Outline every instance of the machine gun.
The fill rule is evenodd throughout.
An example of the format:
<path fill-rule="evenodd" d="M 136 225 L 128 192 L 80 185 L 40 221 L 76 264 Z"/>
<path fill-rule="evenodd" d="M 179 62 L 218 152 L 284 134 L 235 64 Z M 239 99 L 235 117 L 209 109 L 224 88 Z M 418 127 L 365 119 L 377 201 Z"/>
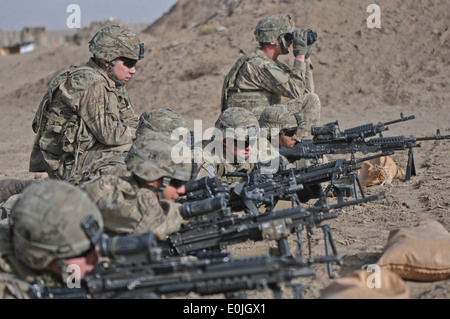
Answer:
<path fill-rule="evenodd" d="M 344 201 L 344 193 L 335 182 L 343 176 L 349 176 L 352 178 L 354 191 L 356 199 L 359 199 L 359 192 L 364 199 L 365 195 L 360 182 L 358 176 L 354 171 L 359 170 L 363 162 L 382 156 L 390 155 L 394 152 L 387 152 L 359 159 L 353 159 L 349 160 L 341 159 L 327 163 L 314 165 L 297 169 L 281 170 L 273 174 L 265 175 L 256 170 L 248 174 L 242 173 L 229 173 L 229 175 L 243 177 L 243 181 L 230 191 L 231 195 L 228 204 L 234 212 L 243 210 L 247 213 L 257 214 L 260 206 L 264 204 L 267 210 L 272 210 L 279 200 L 284 200 L 291 201 L 293 207 L 300 205 L 299 193 L 302 197 L 302 193 L 305 189 L 310 193 L 312 192 L 316 194 L 307 194 L 303 202 L 311 198 L 320 198 L 323 196 L 327 197 L 330 191 L 336 195 L 340 204 Z M 329 183 L 324 192 L 320 184 L 328 181 Z"/>
<path fill-rule="evenodd" d="M 258 215 L 247 214 L 243 216 L 228 214 L 224 217 L 214 219 L 195 221 L 182 226 L 180 230 L 167 236 L 160 244 L 164 249 L 164 254 L 170 256 L 181 256 L 194 255 L 206 252 L 220 252 L 229 245 L 240 243 L 250 240 L 256 241 L 267 240 L 276 240 L 278 244 L 278 251 L 281 256 L 292 256 L 287 239 L 288 235 L 292 233 L 297 233 L 298 255 L 303 257 L 303 247 L 301 235 L 303 229 L 306 227 L 308 236 L 312 234 L 314 228 L 321 228 L 324 234 L 325 246 L 325 255 L 321 257 L 309 257 L 309 263 L 320 262 L 327 262 L 329 275 L 332 278 L 331 267 L 331 262 L 340 262 L 340 257 L 338 253 L 328 224 L 321 225 L 322 221 L 336 218 L 338 214 L 331 211 L 342 207 L 364 203 L 387 197 L 384 193 L 357 200 L 340 203 L 331 206 L 326 204 L 314 207 L 306 207 L 299 206 L 284 210 L 264 212 Z M 308 246 L 312 245 L 308 237 Z"/>
<path fill-rule="evenodd" d="M 301 284 L 291 282 L 296 278 L 315 275 L 315 270 L 307 268 L 308 264 L 302 259 L 287 257 L 261 256 L 245 258 L 232 259 L 226 254 L 217 255 L 213 258 L 189 259 L 184 259 L 180 257 L 162 258 L 161 250 L 150 231 L 139 235 L 119 236 L 111 238 L 103 236 L 99 244 L 101 256 L 113 258 L 98 263 L 92 273 L 86 275 L 79 287 L 58 287 L 50 288 L 40 284 L 35 284 L 30 287 L 37 299 L 150 299 L 186 295 L 192 291 L 202 296 L 209 295 L 222 294 L 230 298 L 237 297 L 242 298 L 246 297 L 245 290 L 258 290 L 271 289 L 275 298 L 282 298 L 281 283 L 292 287 L 296 298 L 301 298 Z M 93 217 L 87 224 L 90 228 L 95 221 Z"/>
<path fill-rule="evenodd" d="M 401 112 L 400 119 L 394 120 L 382 123 L 383 122 L 378 122 L 377 124 L 371 123 L 347 129 L 343 131 L 340 130 L 339 121 L 332 122 L 325 125 L 311 128 L 311 133 L 313 136 L 313 141 L 316 143 L 329 143 L 336 142 L 338 143 L 343 141 L 348 142 L 355 140 L 363 140 L 366 138 L 378 135 L 382 138 L 382 132 L 389 130 L 388 124 L 389 125 L 414 119 L 414 115 L 406 117 Z"/>
<path fill-rule="evenodd" d="M 225 182 L 219 181 L 218 176 L 212 177 L 204 177 L 198 180 L 191 181 L 185 184 L 185 188 L 186 190 L 184 196 L 179 198 L 176 202 L 183 203 L 193 201 L 202 200 L 208 198 L 219 197 L 223 197 L 228 200 L 230 196 L 230 192 L 229 185 Z"/>
<path fill-rule="evenodd" d="M 295 160 L 301 158 L 318 158 L 326 154 L 350 154 L 354 159 L 354 154 L 358 152 L 365 154 L 370 153 L 394 151 L 404 150 L 408 149 L 408 157 L 405 180 L 410 180 L 412 175 L 416 175 L 413 151 L 413 147 L 421 147 L 420 141 L 435 140 L 450 139 L 450 135 L 441 135 L 438 129 L 436 135 L 429 137 L 415 137 L 411 135 L 410 137 L 401 136 L 387 137 L 379 137 L 368 139 L 354 139 L 350 141 L 330 142 L 317 143 L 313 140 L 303 140 L 290 149 L 279 149 L 280 154 L 291 160 Z"/>

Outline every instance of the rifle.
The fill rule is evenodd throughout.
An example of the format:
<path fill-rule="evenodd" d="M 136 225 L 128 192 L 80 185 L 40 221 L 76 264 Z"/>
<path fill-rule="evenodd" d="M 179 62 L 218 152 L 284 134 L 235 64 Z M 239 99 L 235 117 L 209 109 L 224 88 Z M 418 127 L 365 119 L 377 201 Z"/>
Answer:
<path fill-rule="evenodd" d="M 384 193 L 356 200 L 339 203 L 331 206 L 326 204 L 316 207 L 306 207 L 299 206 L 288 209 L 276 211 L 270 211 L 257 215 L 247 214 L 243 216 L 239 216 L 228 214 L 224 217 L 214 219 L 195 221 L 182 226 L 180 230 L 167 236 L 160 244 L 164 249 L 164 254 L 170 256 L 180 256 L 195 255 L 203 252 L 220 251 L 230 245 L 247 241 L 276 240 L 278 244 L 278 248 L 280 256 L 292 256 L 287 239 L 288 235 L 297 232 L 298 255 L 303 257 L 303 251 L 301 233 L 305 226 L 308 231 L 308 235 L 313 233 L 313 228 L 322 228 L 325 241 L 325 256 L 307 259 L 307 263 L 324 262 L 328 263 L 329 276 L 332 277 L 331 268 L 331 262 L 340 262 L 340 257 L 338 253 L 328 225 L 321 225 L 321 221 L 336 218 L 339 214 L 329 211 L 347 206 L 360 204 L 387 197 Z M 311 245 L 308 236 L 308 244 Z"/>
<path fill-rule="evenodd" d="M 177 201 L 181 203 L 192 201 L 202 200 L 207 198 L 218 197 L 223 197 L 229 200 L 230 192 L 228 183 L 219 181 L 218 176 L 208 178 L 204 177 L 198 180 L 190 181 L 185 184 L 185 193 L 183 198 L 179 198 Z"/>
<path fill-rule="evenodd" d="M 415 147 L 421 147 L 420 141 L 435 140 L 450 139 L 450 135 L 441 135 L 438 129 L 436 135 L 429 137 L 415 137 L 411 135 L 410 137 L 401 136 L 387 137 L 380 137 L 368 139 L 336 142 L 322 143 L 317 143 L 312 140 L 303 140 L 290 149 L 280 149 L 279 153 L 290 160 L 294 160 L 305 157 L 310 158 L 318 158 L 326 154 L 351 154 L 353 159 L 356 152 L 360 152 L 364 154 L 371 153 L 393 151 L 404 150 L 408 149 L 408 158 L 406 172 L 405 181 L 410 180 L 412 175 L 416 176 L 413 149 Z"/>
<path fill-rule="evenodd" d="M 78 288 L 71 288 L 67 286 L 50 288 L 40 284 L 36 284 L 30 287 L 37 299 L 150 299 L 183 295 L 193 292 L 203 296 L 208 295 L 223 294 L 229 298 L 237 297 L 242 298 L 246 297 L 245 291 L 271 289 L 275 298 L 282 298 L 281 283 L 292 287 L 295 298 L 301 298 L 301 283 L 290 283 L 296 278 L 315 275 L 315 269 L 308 269 L 304 260 L 294 258 L 266 256 L 232 259 L 223 253 L 220 257 L 196 259 L 182 259 L 181 257 L 161 258 L 161 250 L 150 231 L 139 235 L 119 236 L 108 238 L 103 237 L 100 244 L 100 252 L 102 256 L 108 257 L 115 256 L 115 259 L 99 262 L 92 273 L 87 274 Z"/>
<path fill-rule="evenodd" d="M 229 173 L 229 175 L 236 176 L 243 176 L 245 179 L 231 190 L 231 195 L 228 205 L 235 211 L 243 210 L 247 213 L 258 213 L 258 207 L 265 203 L 266 210 L 272 210 L 276 203 L 280 200 L 287 200 L 291 201 L 293 207 L 301 204 L 298 195 L 304 188 L 315 187 L 320 188 L 318 197 L 321 197 L 323 192 L 319 183 L 330 182 L 324 193 L 326 198 L 331 191 L 338 196 L 338 203 L 342 203 L 344 195 L 341 189 L 335 183 L 340 177 L 350 175 L 352 179 L 356 199 L 359 199 L 357 186 L 359 186 L 359 192 L 365 197 L 358 175 L 352 172 L 360 169 L 363 162 L 382 156 L 391 155 L 393 152 L 387 152 L 359 159 L 353 159 L 349 160 L 341 159 L 327 163 L 314 165 L 297 169 L 281 170 L 274 174 L 267 175 L 261 174 L 256 170 L 249 174 L 241 173 Z"/>
<path fill-rule="evenodd" d="M 410 120 L 415 118 L 414 115 L 406 117 L 400 112 L 400 119 L 398 119 L 382 123 L 381 121 L 376 124 L 371 123 L 347 129 L 342 132 L 339 125 L 339 121 L 332 122 L 325 125 L 324 126 L 314 127 L 311 128 L 311 132 L 315 143 L 319 143 L 342 142 L 342 141 L 349 142 L 353 140 L 362 140 L 366 138 L 376 136 L 378 133 L 381 138 L 382 136 L 382 132 L 389 130 L 388 125 Z"/>

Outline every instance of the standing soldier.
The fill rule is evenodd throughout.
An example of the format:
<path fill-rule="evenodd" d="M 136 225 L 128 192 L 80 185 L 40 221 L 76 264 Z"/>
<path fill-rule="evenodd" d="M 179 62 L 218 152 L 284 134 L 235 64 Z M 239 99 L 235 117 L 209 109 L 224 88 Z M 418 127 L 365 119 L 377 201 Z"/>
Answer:
<path fill-rule="evenodd" d="M 289 15 L 271 15 L 260 20 L 255 29 L 254 33 L 259 45 L 253 52 L 244 55 L 238 59 L 225 78 L 223 85 L 221 106 L 223 111 L 231 107 L 242 107 L 252 111 L 253 109 L 281 103 L 282 96 L 287 99 L 285 103 L 292 107 L 301 115 L 303 122 L 298 131 L 298 138 L 310 138 L 310 127 L 319 125 L 321 104 L 318 96 L 314 93 L 313 68 L 311 61 L 312 50 L 317 37 L 316 33 L 311 30 L 296 30 L 294 22 Z M 278 60 L 278 56 L 288 54 L 290 45 L 293 45 L 293 53 L 295 57 L 293 69 Z"/>
<path fill-rule="evenodd" d="M 89 49 L 93 56 L 84 66 L 76 67 L 72 66 L 70 70 L 56 77 L 50 84 L 40 104 L 32 124 L 32 128 L 36 135 L 34 144 L 30 159 L 30 172 L 47 172 L 50 178 L 55 178 L 64 180 L 77 170 L 93 161 L 106 156 L 110 156 L 129 149 L 135 136 L 135 130 L 138 123 L 138 118 L 135 114 L 134 107 L 124 86 L 136 73 L 135 65 L 144 56 L 144 46 L 133 32 L 117 25 L 113 25 L 101 29 L 92 39 L 89 44 Z"/>

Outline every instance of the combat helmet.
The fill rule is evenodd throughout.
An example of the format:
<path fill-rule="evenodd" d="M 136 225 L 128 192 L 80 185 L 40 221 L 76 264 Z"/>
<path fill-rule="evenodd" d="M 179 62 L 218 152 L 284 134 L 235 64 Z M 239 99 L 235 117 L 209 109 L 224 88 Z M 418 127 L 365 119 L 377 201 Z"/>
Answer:
<path fill-rule="evenodd" d="M 182 133 L 183 128 L 187 132 L 193 131 L 187 120 L 184 116 L 179 113 L 168 108 L 158 109 L 147 112 L 142 113 L 139 119 L 139 123 L 136 129 L 136 134 L 137 136 L 144 133 L 149 131 L 154 132 L 162 132 L 166 134 L 171 135 L 174 131 L 178 129 Z"/>
<path fill-rule="evenodd" d="M 95 34 L 89 43 L 89 51 L 93 53 L 96 58 L 106 60 L 104 61 L 110 62 L 120 57 L 124 57 L 129 59 L 138 60 L 142 59 L 144 56 L 144 44 L 140 42 L 140 41 L 136 34 L 127 29 L 117 25 L 112 25 L 103 28 Z"/>
<path fill-rule="evenodd" d="M 255 39 L 260 43 L 269 43 L 277 40 L 279 36 L 283 35 L 287 33 L 292 33 L 295 29 L 295 24 L 290 15 L 269 15 L 259 21 L 254 31 Z"/>
<path fill-rule="evenodd" d="M 153 134 L 142 134 L 137 137 L 133 143 L 125 159 L 127 169 L 140 179 L 146 181 L 155 181 L 163 177 L 163 185 L 162 189 L 169 184 L 170 180 L 174 179 L 186 182 L 196 177 L 197 171 L 197 165 L 193 165 L 191 153 L 183 150 L 178 141 L 173 140 L 167 135 L 163 133 L 157 133 Z"/>
<path fill-rule="evenodd" d="M 52 261 L 75 257 L 80 255 L 92 248 L 93 244 L 82 228 L 81 223 L 90 215 L 95 219 L 102 230 L 103 228 L 103 221 L 101 213 L 96 206 L 85 193 L 68 182 L 56 180 L 48 180 L 28 186 L 23 192 L 11 212 L 10 224 L 12 232 L 13 251 L 16 257 L 32 269 L 43 270 Z"/>
<path fill-rule="evenodd" d="M 280 132 L 286 130 L 296 128 L 302 123 L 300 116 L 294 109 L 284 104 L 276 104 L 268 107 L 264 109 L 260 116 L 259 122 L 261 127 L 267 129 L 269 136 L 272 128 L 278 128 Z"/>
<path fill-rule="evenodd" d="M 215 123 L 215 127 L 220 130 L 224 138 L 237 140 L 244 141 L 248 140 L 252 141 L 256 141 L 257 136 L 259 131 L 259 124 L 257 119 L 254 114 L 250 111 L 244 108 L 238 107 L 231 107 L 222 112 L 218 118 Z"/>

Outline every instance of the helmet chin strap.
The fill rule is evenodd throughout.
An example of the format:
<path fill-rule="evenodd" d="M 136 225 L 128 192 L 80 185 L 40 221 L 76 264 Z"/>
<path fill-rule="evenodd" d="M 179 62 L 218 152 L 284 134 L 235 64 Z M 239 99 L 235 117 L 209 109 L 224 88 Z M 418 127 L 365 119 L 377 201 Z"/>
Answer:
<path fill-rule="evenodd" d="M 68 268 L 66 265 L 66 260 L 64 259 L 56 259 L 55 262 L 56 266 L 59 268 L 62 282 L 66 284 L 69 277 Z"/>
<path fill-rule="evenodd" d="M 286 41 L 284 37 L 284 34 L 280 36 L 280 41 L 277 43 L 279 43 L 281 47 L 281 52 L 282 50 L 281 54 L 283 55 L 287 55 L 289 52 L 288 48 L 286 44 Z"/>
<path fill-rule="evenodd" d="M 160 200 L 165 199 L 164 192 L 165 189 L 169 184 L 171 180 L 171 178 L 167 177 L 163 177 L 162 184 L 161 186 L 157 187 L 150 185 L 145 186 L 147 187 L 158 194 L 158 197 Z"/>
<path fill-rule="evenodd" d="M 113 70 L 113 68 L 117 62 L 117 59 L 113 60 L 114 61 L 109 62 L 107 66 L 100 61 L 99 59 L 95 58 L 94 59 L 94 60 L 96 63 L 98 65 L 103 69 L 107 71 L 110 75 L 112 79 L 118 87 L 119 86 L 123 86 L 127 83 L 123 81 L 121 81 L 119 80 L 116 76 Z"/>

